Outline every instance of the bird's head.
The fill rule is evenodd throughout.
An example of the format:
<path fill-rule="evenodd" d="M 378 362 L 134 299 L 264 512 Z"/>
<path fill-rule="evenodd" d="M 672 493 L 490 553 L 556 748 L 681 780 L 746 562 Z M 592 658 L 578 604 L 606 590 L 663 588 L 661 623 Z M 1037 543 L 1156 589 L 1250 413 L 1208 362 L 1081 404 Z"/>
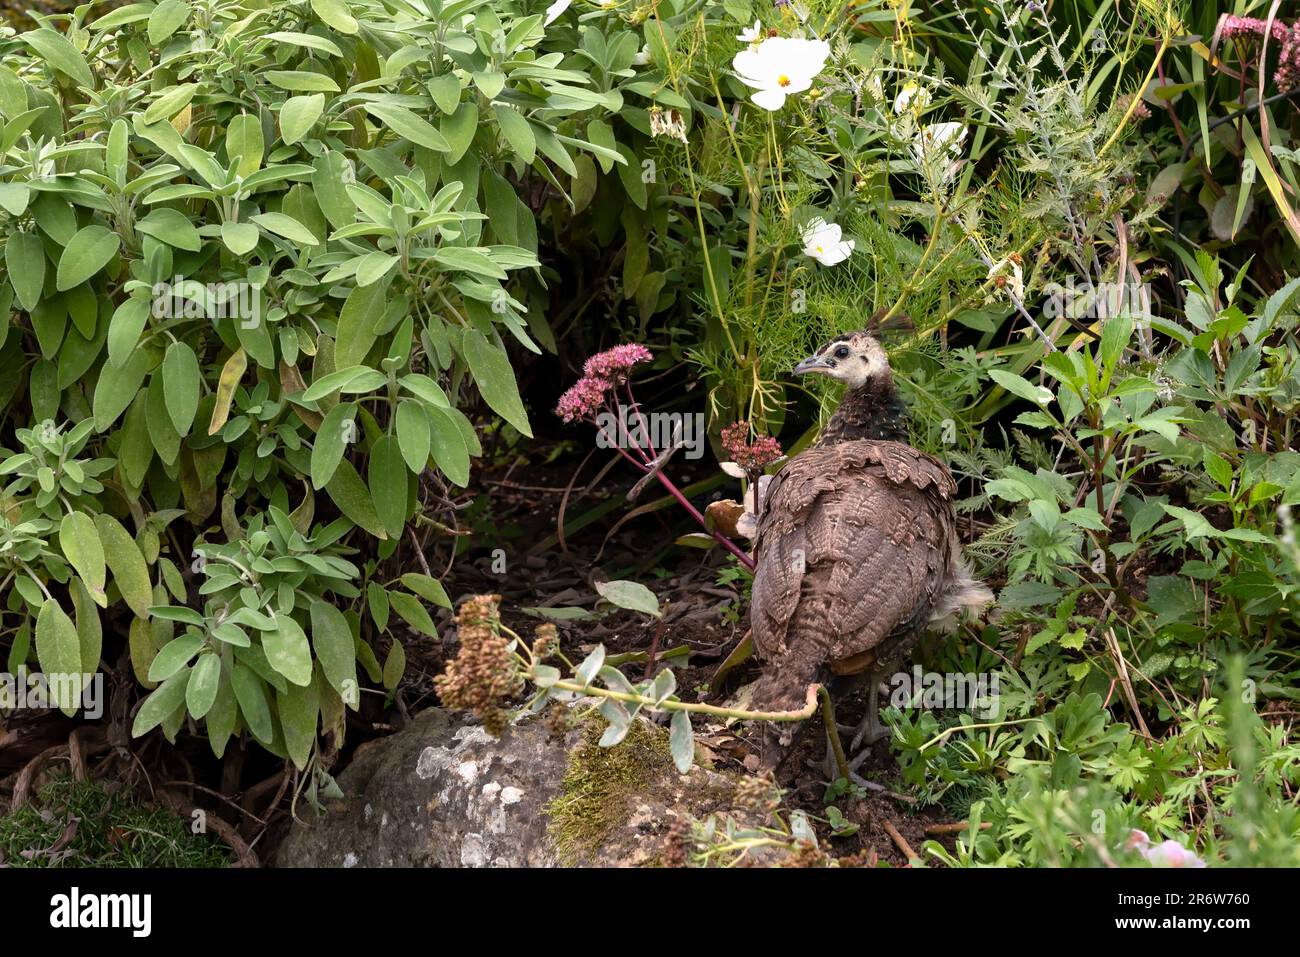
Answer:
<path fill-rule="evenodd" d="M 890 368 L 885 350 L 877 339 L 868 331 L 864 330 L 837 336 L 826 343 L 812 355 L 798 363 L 793 371 L 795 375 L 815 374 L 826 375 L 844 382 L 849 389 L 858 389 L 877 377 L 887 376 Z"/>

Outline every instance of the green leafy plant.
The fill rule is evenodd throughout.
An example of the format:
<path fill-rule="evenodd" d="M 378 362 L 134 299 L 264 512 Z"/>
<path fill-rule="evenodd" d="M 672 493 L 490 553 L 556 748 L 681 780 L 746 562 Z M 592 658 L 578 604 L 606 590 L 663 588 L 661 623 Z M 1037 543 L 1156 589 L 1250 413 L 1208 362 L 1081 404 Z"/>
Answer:
<path fill-rule="evenodd" d="M 481 445 L 469 416 L 475 393 L 520 435 L 531 434 L 505 342 L 536 352 L 550 332 L 522 301 L 541 284 L 537 222 L 519 184 L 575 176 L 579 150 L 617 165 L 627 162 L 608 138 L 583 136 L 589 121 L 617 103 L 544 48 L 543 15 L 471 0 L 387 9 L 323 0 L 270 7 L 166 0 L 108 8 L 92 4 L 0 42 L 0 236 L 4 264 L 0 295 L 0 401 L 23 449 L 6 457 L 0 564 L 16 587 L 5 594 L 12 663 L 24 663 L 34 622 L 36 658 L 45 670 L 97 671 L 102 612 L 128 612 L 132 661 L 142 683 L 161 682 L 135 716 L 136 734 L 160 725 L 173 736 L 187 717 L 205 722 L 215 751 L 242 731 L 304 766 L 320 727 L 342 731 L 340 700 L 356 708 L 355 662 L 391 688 L 401 677 L 400 644 L 378 669 L 358 623 L 385 631 L 392 611 L 425 635 L 437 634 L 422 600 L 447 601 L 440 584 L 427 574 L 379 583 L 376 570 L 427 518 L 443 487 L 464 486 Z"/>

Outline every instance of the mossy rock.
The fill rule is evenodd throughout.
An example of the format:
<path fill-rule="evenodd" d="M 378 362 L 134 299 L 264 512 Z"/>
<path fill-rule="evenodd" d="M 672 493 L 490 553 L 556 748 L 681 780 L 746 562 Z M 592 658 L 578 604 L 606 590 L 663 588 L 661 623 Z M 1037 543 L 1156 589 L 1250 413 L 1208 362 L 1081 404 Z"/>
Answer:
<path fill-rule="evenodd" d="M 581 742 L 570 751 L 560 792 L 547 806 L 549 833 L 563 864 L 572 866 L 597 863 L 654 865 L 660 863 L 661 840 L 674 818 L 690 819 L 726 806 L 735 788 L 732 779 L 697 766 L 687 775 L 680 775 L 671 758 L 667 732 L 644 721 L 635 721 L 623 741 L 615 747 L 603 748 L 597 745 L 605 724 L 594 717 L 583 724 Z"/>
<path fill-rule="evenodd" d="M 442 709 L 429 709 L 399 733 L 362 746 L 337 781 L 345 796 L 293 827 L 274 857 L 277 866 L 652 866 L 663 862 L 665 839 L 675 823 L 730 811 L 736 777 L 697 766 L 684 776 L 672 765 L 665 730 L 639 720 L 622 743 L 606 750 L 596 745 L 603 723 L 595 719 L 575 728 L 558 727 L 557 722 L 530 717 L 510 725 L 500 739 Z"/>

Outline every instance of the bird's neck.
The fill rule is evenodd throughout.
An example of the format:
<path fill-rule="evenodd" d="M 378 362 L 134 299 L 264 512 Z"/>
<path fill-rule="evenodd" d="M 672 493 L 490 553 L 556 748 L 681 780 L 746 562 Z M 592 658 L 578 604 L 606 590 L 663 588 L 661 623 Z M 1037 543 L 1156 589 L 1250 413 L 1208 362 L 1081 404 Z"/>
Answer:
<path fill-rule="evenodd" d="M 874 376 L 861 386 L 846 391 L 839 406 L 817 440 L 817 445 L 828 445 L 842 442 L 866 439 L 900 441 L 908 441 L 907 410 L 896 390 L 891 375 L 886 373 Z"/>

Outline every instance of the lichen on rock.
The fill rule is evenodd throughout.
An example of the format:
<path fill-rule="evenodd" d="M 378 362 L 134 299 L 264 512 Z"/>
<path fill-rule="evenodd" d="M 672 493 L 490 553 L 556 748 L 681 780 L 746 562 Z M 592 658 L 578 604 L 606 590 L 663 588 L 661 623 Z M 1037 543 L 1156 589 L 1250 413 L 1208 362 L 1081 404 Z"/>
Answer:
<path fill-rule="evenodd" d="M 593 715 L 570 726 L 581 705 L 559 715 L 523 717 L 509 723 L 500 739 L 440 708 L 423 712 L 403 731 L 360 747 L 337 781 L 345 796 L 291 828 L 275 859 L 280 866 L 657 866 L 686 863 L 689 836 L 708 830 L 719 833 L 765 826 L 769 813 L 745 798 L 744 775 L 718 772 L 698 764 L 683 776 L 671 760 L 667 731 L 641 718 L 634 721 L 624 741 L 609 749 L 597 745 L 605 723 Z"/>

